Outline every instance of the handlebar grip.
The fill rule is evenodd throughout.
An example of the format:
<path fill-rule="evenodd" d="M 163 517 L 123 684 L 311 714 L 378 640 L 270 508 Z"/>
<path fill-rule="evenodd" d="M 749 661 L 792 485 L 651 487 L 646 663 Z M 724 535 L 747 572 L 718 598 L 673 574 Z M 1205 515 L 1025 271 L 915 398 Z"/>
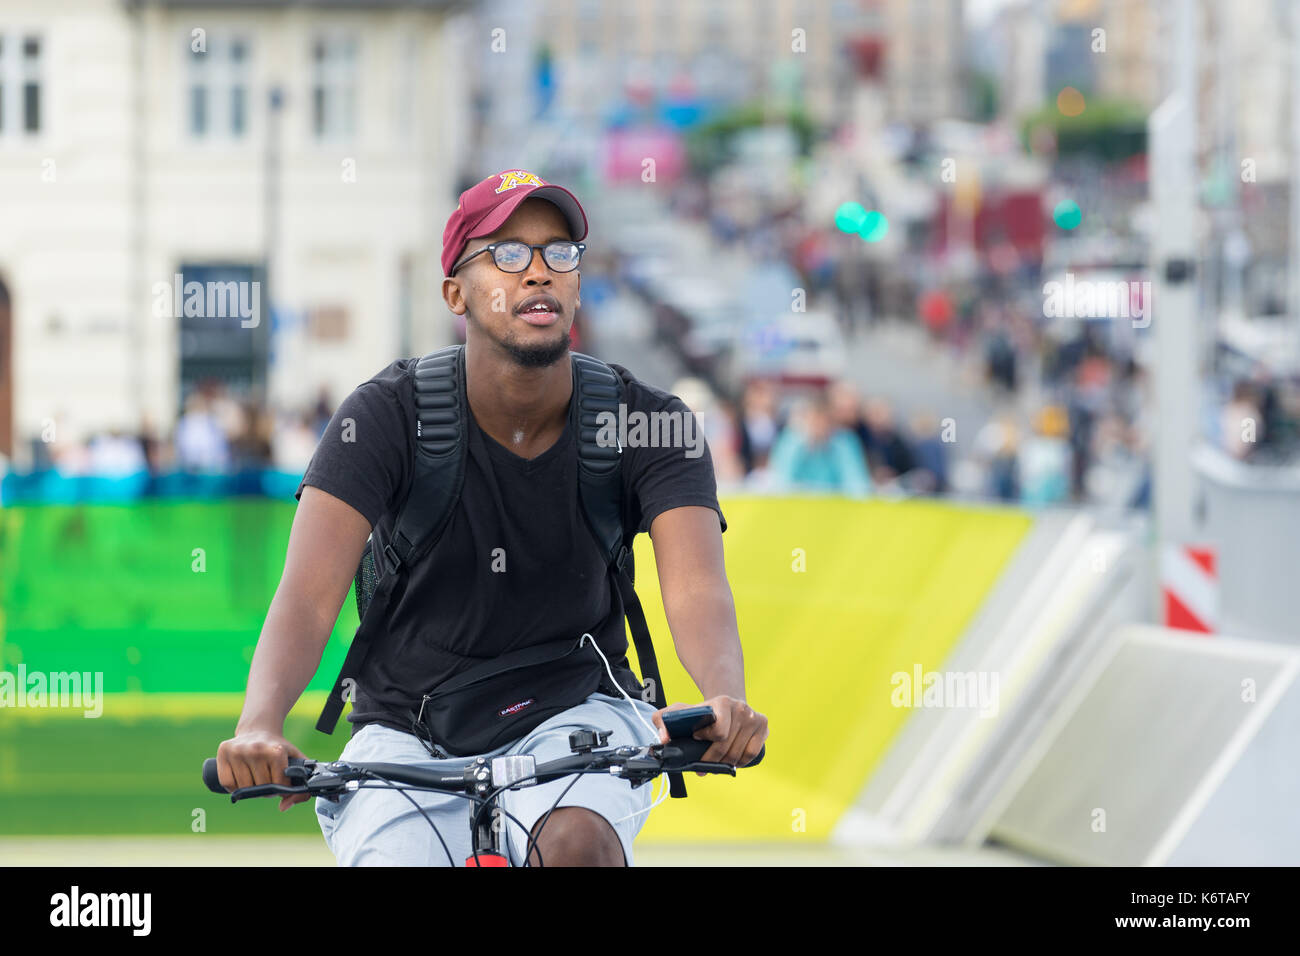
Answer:
<path fill-rule="evenodd" d="M 690 763 L 699 761 L 702 757 L 704 752 L 712 745 L 711 741 L 697 739 L 693 737 L 686 738 L 671 738 L 666 746 L 675 748 L 680 751 L 682 762 Z"/>
<path fill-rule="evenodd" d="M 669 741 L 669 745 L 680 749 L 686 762 L 696 762 L 701 760 L 706 750 L 712 745 L 714 741 L 702 740 L 690 736 L 690 738 L 674 738 Z M 743 765 L 738 769 L 744 769 L 756 766 L 760 763 L 765 755 L 765 745 L 763 745 L 758 755 L 748 763 Z"/>
<path fill-rule="evenodd" d="M 204 783 L 210 791 L 226 796 L 229 792 L 219 783 L 217 762 L 215 758 L 209 758 L 204 761 L 202 775 Z"/>
<path fill-rule="evenodd" d="M 228 796 L 231 791 L 226 790 L 219 782 L 217 762 L 215 758 L 208 758 L 203 762 L 202 777 L 204 783 L 211 792 Z M 305 759 L 290 756 L 288 760 L 288 766 L 297 766 L 305 763 Z"/>

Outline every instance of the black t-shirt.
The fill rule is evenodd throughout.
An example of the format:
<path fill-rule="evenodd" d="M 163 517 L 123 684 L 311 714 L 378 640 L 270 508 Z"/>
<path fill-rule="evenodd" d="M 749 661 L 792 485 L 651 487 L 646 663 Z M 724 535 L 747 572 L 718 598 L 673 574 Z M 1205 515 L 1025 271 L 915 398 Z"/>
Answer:
<path fill-rule="evenodd" d="M 434 549 L 410 571 L 405 592 L 392 604 L 358 678 L 351 720 L 355 729 L 373 721 L 408 732 L 420 699 L 436 685 L 478 663 L 517 649 L 590 632 L 614 668 L 627 667 L 623 601 L 582 513 L 578 495 L 576 443 L 569 424 L 553 446 L 531 460 L 520 458 L 485 433 L 470 414 L 463 493 Z M 354 390 L 340 405 L 323 434 L 295 495 L 311 484 L 351 505 L 370 522 L 376 555 L 390 541 L 396 514 L 411 488 L 416 420 L 413 390 L 407 371 L 416 358 L 400 359 Z M 680 447 L 627 446 L 623 451 L 624 528 L 645 531 L 659 514 L 676 507 L 698 505 L 716 510 L 723 532 L 727 525 L 718 504 L 712 459 L 696 419 L 699 453 Z M 691 413 L 677 397 L 637 380 L 622 366 L 612 366 L 626 381 L 627 411 Z"/>

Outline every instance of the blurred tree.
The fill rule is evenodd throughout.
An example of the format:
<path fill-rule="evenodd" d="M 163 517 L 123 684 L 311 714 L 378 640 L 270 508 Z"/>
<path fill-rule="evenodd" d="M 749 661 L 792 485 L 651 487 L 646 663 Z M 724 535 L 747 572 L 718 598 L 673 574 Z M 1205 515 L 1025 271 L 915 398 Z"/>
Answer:
<path fill-rule="evenodd" d="M 966 89 L 968 113 L 973 121 L 979 123 L 990 123 L 997 117 L 998 97 L 996 79 L 987 71 L 971 71 Z"/>
<path fill-rule="evenodd" d="M 1027 149 L 1040 131 L 1050 132 L 1055 138 L 1057 158 L 1062 159 L 1089 157 L 1105 162 L 1123 161 L 1146 151 L 1146 114 L 1140 106 L 1126 101 L 1091 100 L 1077 116 L 1062 115 L 1055 103 L 1048 104 L 1026 117 L 1021 124 L 1021 138 Z"/>
<path fill-rule="evenodd" d="M 687 133 L 686 146 L 688 161 L 693 172 L 704 174 L 725 164 L 734 158 L 733 143 L 735 136 L 743 130 L 771 124 L 788 124 L 797 138 L 799 156 L 808 157 L 816 132 L 813 121 L 801 107 L 774 108 L 771 104 L 756 100 L 737 106 L 703 122 Z"/>

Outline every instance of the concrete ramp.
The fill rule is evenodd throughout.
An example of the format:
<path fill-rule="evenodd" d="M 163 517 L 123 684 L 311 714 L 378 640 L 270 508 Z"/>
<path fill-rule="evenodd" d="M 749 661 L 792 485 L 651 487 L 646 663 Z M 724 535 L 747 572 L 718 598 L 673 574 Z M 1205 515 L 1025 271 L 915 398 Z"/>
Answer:
<path fill-rule="evenodd" d="M 976 846 L 984 840 L 977 828 L 1000 787 L 1038 737 L 1045 722 L 1114 628 L 1135 616 L 1143 584 L 1138 531 L 1130 526 L 1106 526 L 1090 515 L 1067 511 L 1042 512 L 959 642 L 944 661 L 941 669 L 948 674 L 977 674 L 997 681 L 997 708 L 914 709 L 851 812 L 843 818 L 833 837 L 845 845 L 914 845 L 944 843 Z"/>
<path fill-rule="evenodd" d="M 1300 862 L 1300 824 L 1296 818 L 1297 770 L 1294 753 L 1299 705 L 1295 678 L 1300 666 L 1300 653 L 1284 646 L 1221 637 L 1208 638 L 1154 627 L 1130 626 L 1120 630 L 988 808 L 989 837 L 998 843 L 1059 863 L 1077 865 L 1295 865 Z"/>

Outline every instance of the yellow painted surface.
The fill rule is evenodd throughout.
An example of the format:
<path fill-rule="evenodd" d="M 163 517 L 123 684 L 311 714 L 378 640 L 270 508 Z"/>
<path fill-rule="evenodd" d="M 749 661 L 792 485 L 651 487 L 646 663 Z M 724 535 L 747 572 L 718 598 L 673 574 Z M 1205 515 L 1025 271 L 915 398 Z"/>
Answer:
<path fill-rule="evenodd" d="M 652 812 L 641 836 L 645 841 L 825 839 L 862 789 L 911 711 L 891 705 L 891 674 L 940 668 L 1032 523 L 1030 515 L 1010 510 L 963 507 L 924 501 L 747 498 L 721 501 L 729 527 L 723 537 L 745 659 L 748 702 L 769 718 L 768 751 L 761 766 L 730 776 L 687 777 L 688 800 L 667 800 Z M 699 702 L 699 693 L 674 654 L 655 576 L 652 543 L 643 535 L 637 541 L 637 586 L 653 636 L 669 701 Z M 802 553 L 804 571 L 793 570 Z"/>

